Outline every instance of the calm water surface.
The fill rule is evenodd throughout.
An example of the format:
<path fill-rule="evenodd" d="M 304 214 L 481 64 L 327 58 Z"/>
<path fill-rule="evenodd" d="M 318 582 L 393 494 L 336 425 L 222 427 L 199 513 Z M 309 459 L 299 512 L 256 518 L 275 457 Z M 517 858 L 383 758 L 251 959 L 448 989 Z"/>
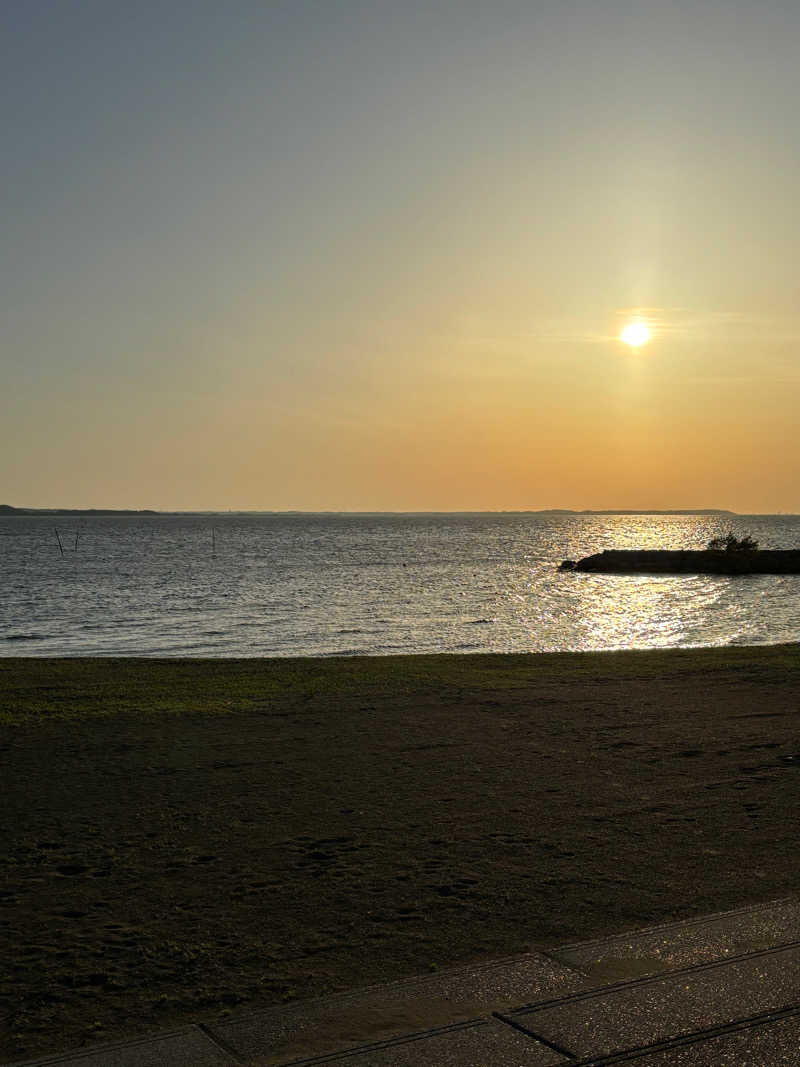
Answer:
<path fill-rule="evenodd" d="M 607 576 L 558 573 L 558 562 L 608 548 L 698 548 L 726 529 L 754 535 L 764 548 L 800 548 L 800 516 L 752 517 L 471 515 L 217 515 L 0 518 L 0 655 L 288 656 L 370 653 L 582 650 L 768 643 L 800 640 L 800 576 Z M 58 528 L 64 547 L 61 555 L 53 528 Z"/>

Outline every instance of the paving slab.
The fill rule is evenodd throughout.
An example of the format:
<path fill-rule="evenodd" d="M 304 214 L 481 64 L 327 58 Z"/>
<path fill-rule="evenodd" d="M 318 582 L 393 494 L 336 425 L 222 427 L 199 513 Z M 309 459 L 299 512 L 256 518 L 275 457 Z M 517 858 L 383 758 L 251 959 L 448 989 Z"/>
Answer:
<path fill-rule="evenodd" d="M 198 1027 L 192 1026 L 177 1030 L 119 1042 L 92 1046 L 91 1048 L 49 1056 L 35 1060 L 17 1061 L 7 1067 L 48 1067 L 227 1067 L 240 1062 L 217 1044 Z"/>
<path fill-rule="evenodd" d="M 556 1004 L 535 1006 L 511 1014 L 510 1018 L 530 1032 L 580 1057 L 595 1057 L 637 1048 L 742 1020 L 758 1014 L 800 1006 L 800 946 L 792 946 L 720 963 L 703 965 L 694 969 L 619 985 L 588 994 L 571 996 Z"/>
<path fill-rule="evenodd" d="M 615 936 L 558 948 L 551 953 L 553 957 L 599 981 L 610 982 L 656 974 L 800 941 L 800 899 L 793 897 L 762 905 L 739 909 L 697 919 L 664 924 Z"/>
<path fill-rule="evenodd" d="M 348 1054 L 294 1061 L 295 1066 L 334 1063 L 349 1067 L 468 1067 L 546 1067 L 558 1067 L 573 1061 L 513 1028 L 494 1020 L 479 1020 L 472 1023 L 419 1034 L 405 1040 L 366 1047 Z M 256 1067 L 260 1063 L 257 1059 L 251 1063 Z"/>
<path fill-rule="evenodd" d="M 448 971 L 355 992 L 282 1006 L 210 1024 L 207 1030 L 244 1057 L 261 1056 L 260 1064 L 281 1064 L 298 1059 L 354 1049 L 366 1044 L 405 1036 L 445 1025 L 474 1020 L 494 1011 L 515 1008 L 535 1000 L 554 999 L 588 987 L 587 981 L 572 969 L 536 952 L 517 957 Z"/>
<path fill-rule="evenodd" d="M 636 1053 L 633 1058 L 614 1059 L 616 1064 L 635 1063 L 636 1067 L 797 1067 L 800 1062 L 800 1015 L 790 1017 L 741 1029 L 724 1034 L 647 1053 Z M 583 1067 L 592 1066 L 584 1061 Z"/>

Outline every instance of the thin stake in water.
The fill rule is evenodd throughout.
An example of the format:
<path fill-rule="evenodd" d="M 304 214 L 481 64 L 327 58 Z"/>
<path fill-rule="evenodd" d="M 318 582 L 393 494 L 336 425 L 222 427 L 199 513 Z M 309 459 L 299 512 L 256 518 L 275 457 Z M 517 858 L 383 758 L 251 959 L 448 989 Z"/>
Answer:
<path fill-rule="evenodd" d="M 64 549 L 61 540 L 58 529 L 56 527 L 55 533 L 58 543 L 60 550 L 62 558 L 64 554 Z"/>

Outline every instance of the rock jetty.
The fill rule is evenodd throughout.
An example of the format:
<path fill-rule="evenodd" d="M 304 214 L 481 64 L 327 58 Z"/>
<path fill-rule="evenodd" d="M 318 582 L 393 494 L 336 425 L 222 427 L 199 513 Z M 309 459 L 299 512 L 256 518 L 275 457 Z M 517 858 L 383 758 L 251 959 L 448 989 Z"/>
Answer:
<path fill-rule="evenodd" d="M 561 563 L 559 570 L 587 573 L 618 574 L 714 574 L 733 575 L 756 574 L 800 574 L 800 550 L 764 550 L 733 552 L 702 550 L 665 551 L 661 550 L 607 550 L 576 561 L 566 560 Z"/>

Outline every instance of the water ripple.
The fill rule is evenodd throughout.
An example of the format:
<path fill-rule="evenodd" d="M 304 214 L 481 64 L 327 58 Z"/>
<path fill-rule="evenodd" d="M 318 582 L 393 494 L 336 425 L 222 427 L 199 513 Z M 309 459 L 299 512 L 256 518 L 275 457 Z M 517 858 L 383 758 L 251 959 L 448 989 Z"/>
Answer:
<path fill-rule="evenodd" d="M 0 655 L 150 655 L 239 656 L 392 654 L 407 652 L 546 651 L 768 643 L 800 639 L 800 576 L 678 576 L 674 577 L 570 575 L 557 572 L 557 563 L 607 548 L 697 548 L 732 525 L 736 534 L 751 533 L 767 548 L 799 547 L 800 518 L 792 516 L 717 518 L 710 516 L 546 516 L 516 515 L 279 516 L 253 515 L 100 517 L 82 522 L 80 548 L 61 557 L 52 541 L 52 517 L 4 517 L 0 519 L 0 569 L 5 593 L 0 604 Z M 215 532 L 216 556 L 211 555 L 211 527 Z"/>

